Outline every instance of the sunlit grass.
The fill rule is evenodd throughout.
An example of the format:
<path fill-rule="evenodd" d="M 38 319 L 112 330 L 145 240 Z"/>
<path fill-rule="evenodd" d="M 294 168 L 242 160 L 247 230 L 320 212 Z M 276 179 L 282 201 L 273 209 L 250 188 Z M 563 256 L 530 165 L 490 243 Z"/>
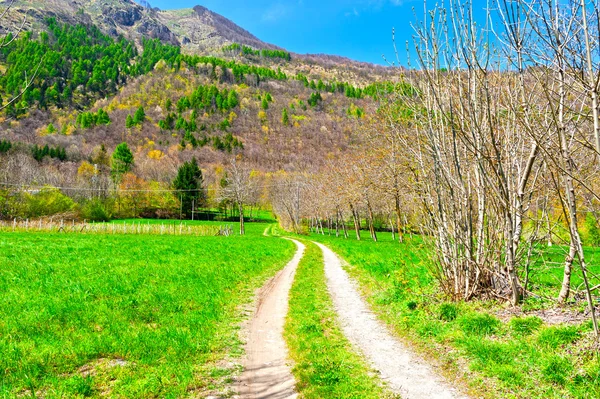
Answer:
<path fill-rule="evenodd" d="M 232 371 L 219 362 L 228 356 L 241 354 L 237 332 L 240 321 L 240 306 L 250 300 L 254 290 L 286 263 L 295 249 L 288 241 L 261 237 L 266 225 L 249 226 L 250 235 L 243 237 L 204 237 L 140 235 L 92 235 L 36 233 L 0 233 L 0 397 L 36 397 L 53 398 L 78 397 L 169 398 L 190 397 L 221 387 Z"/>
<path fill-rule="evenodd" d="M 327 244 L 349 263 L 347 269 L 359 282 L 373 309 L 398 334 L 427 356 L 436 358 L 452 379 L 466 372 L 461 381 L 476 395 L 489 398 L 505 397 L 516 398 L 585 398 L 600 397 L 600 364 L 589 321 L 580 325 L 562 326 L 548 326 L 535 316 L 502 320 L 496 314 L 504 308 L 502 303 L 493 301 L 478 301 L 467 303 L 450 303 L 443 296 L 430 272 L 428 255 L 430 250 L 418 236 L 401 243 L 392 242 L 390 234 L 380 234 L 378 244 L 368 240 L 360 241 L 312 234 L 311 238 Z M 562 270 L 538 269 L 531 275 L 533 287 L 543 286 L 547 295 L 558 294 L 559 286 L 550 287 L 550 281 L 555 285 L 554 278 L 548 277 L 548 272 L 562 276 Z M 599 254 L 597 250 L 586 248 L 590 260 Z M 557 259 L 559 250 L 555 248 L 547 255 Z M 541 305 L 548 306 L 550 302 L 546 301 Z M 574 286 L 579 283 L 574 277 Z"/>

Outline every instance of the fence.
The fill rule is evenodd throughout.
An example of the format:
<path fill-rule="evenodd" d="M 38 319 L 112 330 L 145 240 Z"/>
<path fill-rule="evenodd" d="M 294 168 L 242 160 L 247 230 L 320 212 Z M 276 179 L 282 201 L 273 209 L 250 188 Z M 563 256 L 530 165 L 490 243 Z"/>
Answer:
<path fill-rule="evenodd" d="M 231 225 L 219 226 L 199 225 L 193 226 L 182 223 L 144 223 L 140 222 L 114 223 L 93 223 L 70 221 L 62 219 L 60 221 L 37 219 L 39 220 L 19 220 L 15 219 L 12 221 L 0 221 L 0 232 L 45 232 L 66 233 L 93 234 L 162 235 L 197 236 L 229 236 L 233 234 L 233 229 Z"/>

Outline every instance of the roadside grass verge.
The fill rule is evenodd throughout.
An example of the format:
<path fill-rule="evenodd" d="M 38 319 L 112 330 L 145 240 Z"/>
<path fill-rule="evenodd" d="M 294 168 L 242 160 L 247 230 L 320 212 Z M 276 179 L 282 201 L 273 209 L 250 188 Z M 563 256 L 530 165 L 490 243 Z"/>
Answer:
<path fill-rule="evenodd" d="M 440 292 L 428 268 L 428 247 L 417 237 L 400 244 L 387 235 L 381 233 L 379 242 L 349 240 L 312 234 L 311 238 L 328 245 L 350 264 L 345 267 L 359 283 L 373 310 L 409 345 L 428 357 L 437 359 L 449 380 L 458 379 L 474 396 L 489 398 L 600 398 L 600 365 L 597 345 L 594 340 L 590 321 L 575 325 L 545 325 L 539 317 L 529 316 L 507 318 L 503 321 L 494 315 L 505 309 L 503 305 L 494 301 L 478 301 L 466 303 L 449 303 Z"/>
<path fill-rule="evenodd" d="M 334 309 L 326 287 L 322 251 L 313 243 L 306 243 L 307 247 L 303 258 L 299 265 L 293 286 L 290 293 L 289 311 L 286 321 L 284 334 L 290 350 L 290 354 L 295 363 L 293 370 L 297 383 L 297 387 L 300 397 L 307 399 L 323 399 L 356 398 L 375 399 L 389 397 L 360 356 L 356 354 L 338 326 Z"/>
<path fill-rule="evenodd" d="M 0 397 L 79 398 L 83 397 L 162 398 L 202 397 L 221 390 L 235 369 L 226 359 L 241 355 L 242 347 L 237 334 L 241 320 L 240 307 L 249 302 L 255 290 L 286 264 L 293 255 L 294 245 L 288 241 L 263 238 L 264 225 L 251 227 L 261 233 L 240 237 L 204 237 L 137 235 L 79 235 L 40 233 L 2 233 L 0 239 Z"/>

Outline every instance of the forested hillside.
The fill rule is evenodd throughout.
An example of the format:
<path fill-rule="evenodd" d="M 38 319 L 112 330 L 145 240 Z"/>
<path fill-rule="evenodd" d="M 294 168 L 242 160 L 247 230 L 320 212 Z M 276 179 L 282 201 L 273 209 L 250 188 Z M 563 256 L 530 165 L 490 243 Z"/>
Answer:
<path fill-rule="evenodd" d="M 366 77 L 360 68 L 330 67 L 318 62 L 306 63 L 287 52 L 270 46 L 254 47 L 237 43 L 227 44 L 205 54 L 192 54 L 179 45 L 147 37 L 113 36 L 91 22 L 67 23 L 56 17 L 46 17 L 43 21 L 38 17 L 33 25 L 40 28 L 8 35 L 0 55 L 4 73 L 0 79 L 0 91 L 4 106 L 1 125 L 3 144 L 1 170 L 5 187 L 58 187 L 71 198 L 60 211 L 70 212 L 92 201 L 103 210 L 102 217 L 177 214 L 176 194 L 161 190 L 170 189 L 178 169 L 184 162 L 196 158 L 203 171 L 203 189 L 208 189 L 206 207 L 223 203 L 220 187 L 225 176 L 224 167 L 235 158 L 243 160 L 257 173 L 267 179 L 272 173 L 316 171 L 328 159 L 338 157 L 357 141 L 366 116 L 375 112 L 381 94 L 395 90 L 387 72 Z M 160 190 L 158 205 L 146 197 L 134 212 L 120 197 L 118 207 L 112 205 L 114 188 Z M 115 173 L 112 155 L 119 143 L 125 143 L 134 158 L 123 173 Z M 7 194 L 2 210 L 4 217 L 26 216 L 30 213 Z M 252 202 L 257 204 L 265 200 L 265 192 L 253 196 Z M 169 203 L 168 210 L 157 210 Z M 345 75 L 350 80 L 338 80 Z"/>

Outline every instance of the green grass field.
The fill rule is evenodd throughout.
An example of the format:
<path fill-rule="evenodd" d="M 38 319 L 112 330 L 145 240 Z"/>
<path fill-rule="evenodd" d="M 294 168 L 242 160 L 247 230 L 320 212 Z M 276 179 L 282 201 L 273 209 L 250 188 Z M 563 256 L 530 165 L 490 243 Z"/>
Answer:
<path fill-rule="evenodd" d="M 428 247 L 417 237 L 402 244 L 392 241 L 389 234 L 380 234 L 380 240 L 377 244 L 369 240 L 360 241 L 311 234 L 311 239 L 327 244 L 350 264 L 347 269 L 358 281 L 375 312 L 401 337 L 428 357 L 437 359 L 449 375 L 462 375 L 462 381 L 477 397 L 496 398 L 600 398 L 600 363 L 598 359 L 598 348 L 592 337 L 591 322 L 570 326 L 545 326 L 538 317 L 515 318 L 504 322 L 494 315 L 503 308 L 500 303 L 480 302 L 458 304 L 446 303 L 428 269 Z M 563 272 L 554 268 L 540 268 L 537 273 L 532 274 L 533 283 L 544 288 L 550 294 L 558 293 L 558 288 L 552 289 L 550 283 Z M 558 249 L 552 248 L 555 252 L 544 255 L 557 258 Z M 599 253 L 593 249 L 586 249 L 593 257 Z"/>
<path fill-rule="evenodd" d="M 293 244 L 285 240 L 261 237 L 266 225 L 248 225 L 249 236 L 216 237 L 27 233 L 0 233 L 0 398 L 23 397 L 68 398 L 84 397 L 169 398 L 201 397 L 224 384 L 231 373 L 223 359 L 241 354 L 241 346 L 237 335 L 240 323 L 240 306 L 248 302 L 256 289 L 290 259 L 294 251 Z"/>
<path fill-rule="evenodd" d="M 375 399 L 388 397 L 360 356 L 356 354 L 338 326 L 334 309 L 326 287 L 322 252 L 315 244 L 307 243 L 305 255 L 298 268 L 294 284 L 290 293 L 289 312 L 285 328 L 285 335 L 290 351 L 291 356 L 295 363 L 293 372 L 296 378 L 298 391 L 303 399 L 335 399 L 352 398 Z"/>

